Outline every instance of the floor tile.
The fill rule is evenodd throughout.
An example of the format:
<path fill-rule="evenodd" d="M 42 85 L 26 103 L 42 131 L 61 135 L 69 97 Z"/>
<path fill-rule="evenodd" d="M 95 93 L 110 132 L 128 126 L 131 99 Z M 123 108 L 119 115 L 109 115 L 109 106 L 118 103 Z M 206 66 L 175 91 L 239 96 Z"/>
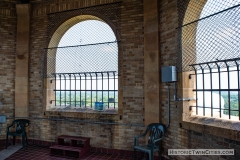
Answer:
<path fill-rule="evenodd" d="M 5 159 L 8 160 L 17 160 L 15 159 L 22 160 L 78 160 L 78 154 L 72 154 L 64 157 L 61 152 L 57 152 L 53 154 L 50 154 L 50 150 L 49 147 L 37 145 L 28 145 L 24 148 L 26 149 L 21 149 L 16 152 L 7 158 Z M 86 155 L 80 159 L 87 160 L 134 160 L 134 158 L 130 156 L 126 155 L 127 156 L 121 155 L 118 156 L 118 155 L 98 153 L 94 152 L 89 153 L 91 154 Z M 136 160 L 141 160 L 144 158 L 139 158 Z M 0 146 L 0 148 L 2 147 L 4 146 Z"/>

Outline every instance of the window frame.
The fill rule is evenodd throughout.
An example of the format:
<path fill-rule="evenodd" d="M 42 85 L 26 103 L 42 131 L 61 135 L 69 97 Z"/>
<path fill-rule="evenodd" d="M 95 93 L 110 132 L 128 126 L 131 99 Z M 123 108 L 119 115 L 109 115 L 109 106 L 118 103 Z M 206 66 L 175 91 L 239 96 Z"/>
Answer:
<path fill-rule="evenodd" d="M 227 118 L 224 113 L 224 112 L 228 112 L 228 119 L 232 121 L 232 117 L 235 121 L 237 117 L 232 115 L 231 112 L 238 112 L 238 115 L 240 115 L 239 94 L 240 85 L 239 68 L 239 58 L 223 60 L 216 61 L 189 65 L 194 68 L 195 74 L 195 83 L 196 83 L 194 91 L 196 92 L 196 105 L 191 107 L 196 107 L 196 115 L 200 115 L 198 113 L 198 108 L 202 108 L 203 110 L 203 115 L 201 116 L 210 117 L 216 117 L 216 112 L 214 116 L 213 114 L 213 110 L 215 109 L 219 109 L 219 117 L 217 118 L 227 119 Z M 237 101 L 238 106 L 237 110 L 232 109 L 231 106 L 231 93 L 234 93 L 232 92 L 237 92 L 238 102 Z M 218 101 L 220 106 L 216 108 L 214 104 L 214 98 L 213 94 L 216 94 L 213 92 L 218 92 L 219 97 Z M 212 93 L 210 95 L 210 106 L 205 106 L 205 99 L 208 99 L 205 97 L 205 93 L 210 93 L 208 92 Z M 237 78 L 236 80 L 237 84 L 237 88 L 232 88 L 230 82 L 231 77 L 232 79 Z M 226 74 L 227 78 L 227 83 L 225 87 L 224 88 L 222 80 L 224 72 Z M 203 101 L 202 106 L 199 106 L 199 99 L 198 92 L 202 92 L 202 99 Z M 227 92 L 227 98 L 224 96 L 227 101 L 227 102 L 222 100 L 223 96 L 222 92 Z M 205 110 L 208 108 L 212 109 L 211 110 L 211 115 L 206 115 Z M 218 82 L 215 81 L 214 78 L 213 74 L 216 74 L 214 73 L 218 74 Z M 208 88 L 205 84 L 208 80 L 210 84 L 210 85 Z M 237 76 L 231 76 L 231 73 L 235 73 L 233 72 L 237 73 Z M 219 67 L 224 64 L 226 66 L 223 68 Z M 209 75 L 209 80 L 207 79 L 205 75 Z M 199 83 L 199 81 L 197 77 L 200 76 L 201 79 Z M 219 85 L 213 85 L 213 82 L 215 82 Z M 236 64 L 230 66 L 229 63 Z M 221 106 L 222 104 L 220 103 L 224 103 L 224 106 Z M 238 120 L 240 120 L 240 116 L 238 116 Z M 201 81 L 202 85 L 199 84 Z M 214 97 L 217 98 L 217 95 Z"/>
<path fill-rule="evenodd" d="M 60 40 L 63 35 L 64 35 L 66 31 L 76 24 L 86 20 L 98 20 L 103 22 L 107 24 L 111 27 L 114 32 L 116 38 L 117 39 L 119 38 L 117 34 L 115 32 L 118 30 L 114 29 L 115 26 L 107 19 L 102 19 L 93 15 L 84 14 L 82 15 L 75 16 L 66 20 L 63 23 L 59 24 L 58 28 L 53 32 L 50 40 L 48 44 L 48 48 L 53 48 L 58 45 Z M 98 113 L 100 112 L 81 110 L 75 110 L 77 109 L 72 110 L 66 109 L 68 110 L 62 110 L 62 111 L 54 107 L 53 107 L 54 103 L 51 101 L 55 99 L 55 95 L 54 90 L 56 85 L 53 78 L 46 76 L 44 79 L 44 110 L 44 114 L 47 113 L 53 114 L 49 112 L 56 112 L 54 111 L 61 112 L 77 112 L 82 113 L 80 112 L 86 113 L 84 112 L 94 113 Z M 119 73 L 115 76 L 118 81 L 118 105 L 119 106 L 115 107 L 114 111 L 104 111 L 100 113 L 106 112 L 104 113 L 108 114 L 121 114 L 122 112 L 122 96 L 119 94 L 122 94 L 120 87 L 121 77 Z M 118 45 L 118 71 L 120 66 L 121 60 L 119 55 L 120 51 L 120 45 L 119 41 L 115 41 Z M 48 64 L 45 68 L 45 70 L 48 70 L 49 68 Z M 54 108 L 56 109 L 51 110 L 51 108 Z M 48 57 L 46 58 L 50 58 L 52 57 Z M 69 114 L 66 116 L 70 116 Z M 116 103 L 115 101 L 114 104 Z"/>
<path fill-rule="evenodd" d="M 71 73 L 56 73 L 54 74 L 55 88 L 54 90 L 55 94 L 55 99 L 50 101 L 57 107 L 68 107 L 66 106 L 81 108 L 88 108 L 98 110 L 110 109 L 115 109 L 117 108 L 116 104 L 118 104 L 118 97 L 116 97 L 116 92 L 118 92 L 118 88 L 116 85 L 118 78 L 116 71 L 107 71 L 105 72 L 93 72 Z M 99 105 L 98 104 L 92 105 L 96 102 L 102 102 L 103 108 L 104 109 L 100 109 L 95 105 Z M 107 92 L 107 97 L 108 101 L 103 101 L 105 92 Z M 70 101 L 67 101 L 67 92 L 70 92 Z M 77 101 L 77 92 L 79 92 L 80 97 L 80 101 Z M 107 85 L 107 89 L 103 89 L 105 88 L 104 80 L 107 80 Z M 113 79 L 113 89 L 111 89 L 110 85 L 110 81 L 112 81 Z M 87 95 L 88 91 L 90 94 L 90 101 L 88 101 L 87 102 L 88 93 Z M 93 101 L 94 97 L 93 96 L 94 92 L 96 95 L 96 101 Z M 61 81 L 59 83 L 60 87 L 57 87 L 57 81 Z M 110 92 L 113 92 L 113 97 L 110 97 Z M 98 81 L 99 79 L 101 83 L 99 88 L 98 89 L 99 84 Z M 100 92 L 101 92 L 101 96 L 99 99 L 98 94 Z M 79 85 L 77 88 L 77 81 L 79 81 Z M 62 101 L 62 91 L 64 95 L 63 99 Z M 112 101 L 108 100 L 111 98 L 115 99 Z M 69 81 L 69 86 L 67 86 L 67 81 Z M 89 104 L 89 103 L 90 102 L 90 106 L 88 106 L 85 104 Z M 113 104 L 113 108 L 112 107 L 110 108 L 111 104 Z M 93 86 L 96 85 L 95 89 L 94 90 Z M 72 96 L 72 92 L 76 93 Z M 83 101 L 82 102 L 82 97 L 85 100 Z M 84 102 L 85 105 L 81 105 L 83 104 L 81 103 Z M 95 81 L 95 84 L 93 84 L 93 81 Z M 79 102 L 79 105 L 77 105 L 77 102 Z M 60 95 L 58 96 L 57 91 Z M 71 100 L 73 97 L 74 101 Z M 72 82 L 74 83 L 72 87 Z M 89 86 L 90 84 L 90 88 L 89 90 Z M 64 85 L 61 84 L 64 83 Z M 69 89 L 66 88 L 69 87 Z M 81 93 L 84 92 L 84 94 Z M 63 77 L 65 78 L 60 78 Z M 73 106 L 72 104 L 73 101 Z"/>
<path fill-rule="evenodd" d="M 234 121 L 226 119 L 223 119 L 211 117 L 206 117 L 195 115 L 193 115 L 193 111 L 191 106 L 195 106 L 196 104 L 196 100 L 194 100 L 196 97 L 196 93 L 194 90 L 196 87 L 196 80 L 194 75 L 196 71 L 186 71 L 182 72 L 178 72 L 178 80 L 177 84 L 178 88 L 178 97 L 188 97 L 186 98 L 190 100 L 185 100 L 176 103 L 181 106 L 180 107 L 180 112 L 183 114 L 179 114 L 179 124 L 181 128 L 183 128 L 193 130 L 199 132 L 210 133 L 217 136 L 225 137 L 229 137 L 230 134 L 234 136 L 236 131 L 240 131 L 239 122 L 240 121 Z M 194 21 L 199 18 L 202 10 L 207 1 L 207 0 L 199 2 L 198 10 L 194 10 L 194 15 L 191 15 L 191 11 L 194 7 L 194 1 L 189 1 L 187 8 L 186 6 L 186 11 L 184 17 L 182 17 L 183 24 L 187 24 L 190 22 Z M 182 50 L 187 49 L 188 45 L 189 44 L 181 45 L 181 40 L 180 42 L 181 48 Z M 181 28 L 180 30 L 180 34 L 178 34 L 183 36 Z M 180 40 L 186 38 L 181 36 Z M 196 36 L 196 32 L 194 31 L 193 31 L 195 34 L 191 34 Z"/>

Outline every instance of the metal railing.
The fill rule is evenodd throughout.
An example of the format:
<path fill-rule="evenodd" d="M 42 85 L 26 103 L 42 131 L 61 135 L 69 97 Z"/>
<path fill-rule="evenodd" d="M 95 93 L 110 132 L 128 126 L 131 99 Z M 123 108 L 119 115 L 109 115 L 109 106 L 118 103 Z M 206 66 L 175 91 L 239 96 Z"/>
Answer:
<path fill-rule="evenodd" d="M 92 108 L 95 102 L 100 102 L 108 108 L 112 107 L 115 109 L 118 104 L 118 77 L 116 71 L 107 71 L 105 72 L 92 72 L 70 73 L 54 73 L 55 89 L 54 88 L 55 95 L 55 99 L 51 102 L 55 101 L 55 106 L 65 106 L 84 107 L 88 107 Z"/>
<path fill-rule="evenodd" d="M 224 115 L 228 115 L 228 119 L 231 119 L 233 115 L 239 118 L 240 112 L 240 74 L 239 72 L 240 58 L 235 58 L 233 59 L 222 60 L 189 65 L 194 69 L 196 77 L 196 89 L 192 90 L 196 92 L 196 97 L 197 101 L 196 106 L 196 115 L 199 111 L 201 107 L 203 111 L 203 116 L 207 115 L 206 109 L 210 109 L 211 117 L 219 116 L 221 119 Z M 199 102 L 201 98 L 202 102 Z M 219 112 L 219 115 L 216 114 Z"/>

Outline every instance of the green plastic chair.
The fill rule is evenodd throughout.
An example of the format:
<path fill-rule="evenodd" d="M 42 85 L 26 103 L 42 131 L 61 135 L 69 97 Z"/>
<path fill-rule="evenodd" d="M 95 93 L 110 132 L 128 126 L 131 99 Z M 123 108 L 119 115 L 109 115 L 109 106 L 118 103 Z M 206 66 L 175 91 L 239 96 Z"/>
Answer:
<path fill-rule="evenodd" d="M 13 137 L 12 144 L 15 145 L 15 142 L 16 136 L 21 136 L 22 138 L 22 145 L 24 149 L 25 145 L 26 143 L 27 145 L 27 138 L 26 127 L 28 127 L 30 123 L 29 120 L 25 119 L 16 119 L 18 120 L 14 120 L 11 125 L 7 127 L 6 132 L 6 139 L 5 148 L 7 148 L 8 142 L 8 137 L 11 136 Z M 14 129 L 11 129 L 12 128 Z M 12 131 L 13 130 L 15 131 Z"/>
<path fill-rule="evenodd" d="M 160 141 L 164 138 L 165 132 L 166 129 L 164 125 L 157 123 L 151 123 L 153 124 L 149 124 L 146 130 L 143 134 L 140 135 L 135 137 L 134 144 L 134 158 L 136 158 L 136 150 L 137 150 L 148 153 L 149 157 L 149 160 L 153 160 L 154 158 L 154 152 L 158 151 L 159 153 L 159 159 L 161 159 L 161 153 L 159 145 L 159 141 Z M 140 146 L 138 142 L 139 138 L 144 138 L 148 133 L 148 144 L 141 145 Z"/>

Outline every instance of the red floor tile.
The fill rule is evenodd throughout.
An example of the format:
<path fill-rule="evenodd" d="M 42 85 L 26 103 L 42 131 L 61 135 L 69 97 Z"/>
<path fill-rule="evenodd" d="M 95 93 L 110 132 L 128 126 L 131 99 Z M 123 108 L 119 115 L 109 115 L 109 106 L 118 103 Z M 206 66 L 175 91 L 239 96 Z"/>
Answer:
<path fill-rule="evenodd" d="M 68 156 L 61 156 L 63 155 L 59 152 L 55 154 L 50 154 L 50 150 L 49 147 L 34 145 L 27 145 L 25 149 L 21 149 L 6 159 L 7 160 L 17 160 L 15 159 L 22 160 L 78 160 L 78 154 L 73 154 L 73 153 Z M 86 155 L 80 159 L 87 160 L 135 160 L 129 154 L 125 156 L 123 155 L 117 155 L 102 153 L 91 152 L 90 154 Z M 144 158 L 138 158 L 138 160 L 142 160 Z"/>

